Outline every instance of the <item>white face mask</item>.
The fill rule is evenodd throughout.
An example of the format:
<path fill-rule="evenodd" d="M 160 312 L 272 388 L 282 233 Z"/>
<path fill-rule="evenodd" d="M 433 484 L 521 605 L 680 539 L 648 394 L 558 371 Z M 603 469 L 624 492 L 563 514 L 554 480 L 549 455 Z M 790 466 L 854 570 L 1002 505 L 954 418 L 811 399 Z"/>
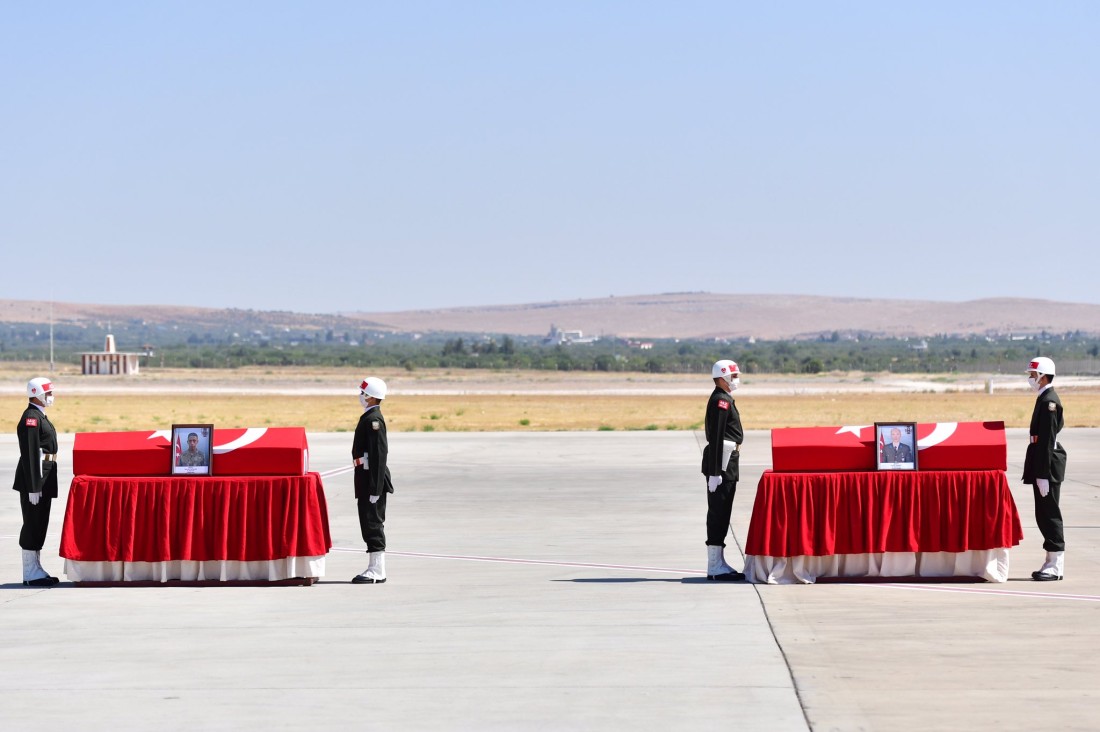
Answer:
<path fill-rule="evenodd" d="M 736 391 L 739 387 L 739 378 L 736 377 L 731 379 L 727 380 L 731 392 Z"/>
<path fill-rule="evenodd" d="M 54 398 L 52 394 L 46 394 L 43 399 L 45 407 L 49 407 L 53 405 L 54 401 Z"/>
<path fill-rule="evenodd" d="M 1034 377 L 1029 377 L 1028 380 L 1029 387 L 1034 391 L 1038 391 L 1040 388 L 1039 380 Z"/>
<path fill-rule="evenodd" d="M 364 410 L 367 410 L 369 407 L 368 398 L 366 394 L 360 393 L 359 400 Z"/>

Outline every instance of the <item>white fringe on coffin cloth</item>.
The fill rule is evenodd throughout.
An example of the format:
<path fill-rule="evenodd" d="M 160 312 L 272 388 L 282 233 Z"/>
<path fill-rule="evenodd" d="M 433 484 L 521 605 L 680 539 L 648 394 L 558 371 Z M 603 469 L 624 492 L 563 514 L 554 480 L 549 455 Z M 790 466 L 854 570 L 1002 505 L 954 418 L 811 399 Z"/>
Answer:
<path fill-rule="evenodd" d="M 746 556 L 745 571 L 748 581 L 755 583 L 778 584 L 813 583 L 820 577 L 852 578 L 883 577 L 911 578 L 978 577 L 991 582 L 1007 581 L 1009 569 L 1009 548 L 998 548 L 987 550 L 971 550 L 957 553 L 949 552 L 895 552 L 792 557 Z"/>
<path fill-rule="evenodd" d="M 217 560 L 207 561 L 178 560 L 161 562 L 83 561 L 65 560 L 64 571 L 69 580 L 76 582 L 106 582 L 143 581 L 166 582 L 174 580 L 190 581 L 279 581 L 295 578 L 319 578 L 325 575 L 325 555 L 319 556 L 289 557 L 272 560 L 244 561 Z"/>

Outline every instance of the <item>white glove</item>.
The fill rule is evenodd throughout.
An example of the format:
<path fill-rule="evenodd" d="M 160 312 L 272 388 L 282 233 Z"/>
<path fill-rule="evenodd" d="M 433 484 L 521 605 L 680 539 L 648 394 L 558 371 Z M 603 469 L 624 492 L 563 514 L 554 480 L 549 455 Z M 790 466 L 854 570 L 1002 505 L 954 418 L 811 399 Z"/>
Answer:
<path fill-rule="evenodd" d="M 1048 496 L 1050 488 L 1048 479 L 1036 479 L 1036 487 L 1038 488 L 1040 495 L 1044 498 Z"/>
<path fill-rule="evenodd" d="M 28 494 L 28 499 L 31 505 L 38 505 L 42 494 L 41 492 L 33 492 Z"/>
<path fill-rule="evenodd" d="M 707 483 L 708 491 L 712 493 L 715 492 L 722 480 L 722 476 L 708 476 Z"/>
<path fill-rule="evenodd" d="M 369 498 L 370 503 L 372 504 L 376 504 L 379 500 L 380 496 L 375 495 L 371 495 Z"/>

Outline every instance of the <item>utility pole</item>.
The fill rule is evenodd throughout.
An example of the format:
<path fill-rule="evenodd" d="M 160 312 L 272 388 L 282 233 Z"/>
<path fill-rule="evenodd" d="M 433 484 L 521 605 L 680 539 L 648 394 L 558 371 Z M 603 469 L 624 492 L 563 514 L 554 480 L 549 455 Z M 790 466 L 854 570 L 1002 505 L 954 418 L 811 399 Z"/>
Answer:
<path fill-rule="evenodd" d="M 54 335 L 53 312 L 53 299 L 51 294 L 51 299 L 49 309 L 49 330 L 50 346 L 49 373 L 52 375 L 54 371 Z"/>

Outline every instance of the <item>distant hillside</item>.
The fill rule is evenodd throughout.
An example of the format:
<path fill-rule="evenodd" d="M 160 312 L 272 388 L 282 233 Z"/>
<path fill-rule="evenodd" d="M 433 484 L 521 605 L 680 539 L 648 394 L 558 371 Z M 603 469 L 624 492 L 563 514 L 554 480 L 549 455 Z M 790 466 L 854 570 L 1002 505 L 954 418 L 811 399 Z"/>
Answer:
<path fill-rule="evenodd" d="M 304 314 L 285 311 L 267 311 L 156 305 L 114 305 L 55 302 L 51 305 L 54 323 L 105 326 L 109 324 L 139 323 L 151 325 L 185 324 L 207 328 L 253 328 L 274 329 L 291 328 L 300 330 L 339 328 L 375 328 L 387 330 L 385 326 L 372 323 L 363 317 L 349 318 L 337 315 Z M 0 300 L 0 323 L 13 323 L 46 324 L 50 319 L 51 303 L 38 301 Z"/>
<path fill-rule="evenodd" d="M 348 313 L 399 331 L 486 332 L 532 335 L 548 333 L 551 324 L 565 330 L 582 330 L 585 335 L 611 335 L 630 338 L 755 338 L 768 340 L 810 338 L 835 332 L 893 337 L 1053 332 L 1100 333 L 1100 305 L 1055 302 L 1045 300 L 1004 298 L 957 302 L 844 298 L 795 295 L 762 295 L 695 293 L 677 293 L 660 295 L 606 298 L 517 305 L 458 308 L 380 313 Z"/>
<path fill-rule="evenodd" d="M 955 302 L 737 294 L 679 293 L 644 296 L 606 298 L 513 305 L 456 308 L 379 313 L 307 314 L 289 312 L 168 306 L 125 306 L 94 304 L 53 303 L 54 323 L 106 327 L 108 323 L 158 325 L 184 324 L 211 329 L 363 330 L 423 333 L 500 333 L 526 337 L 546 334 L 552 325 L 565 330 L 581 330 L 586 335 L 638 338 L 755 338 L 765 340 L 815 338 L 836 332 L 884 337 L 916 337 L 934 335 L 977 335 L 1081 332 L 1100 335 L 1100 305 L 1008 298 Z M 0 299 L 0 323 L 47 324 L 49 317 L 49 303 Z"/>

